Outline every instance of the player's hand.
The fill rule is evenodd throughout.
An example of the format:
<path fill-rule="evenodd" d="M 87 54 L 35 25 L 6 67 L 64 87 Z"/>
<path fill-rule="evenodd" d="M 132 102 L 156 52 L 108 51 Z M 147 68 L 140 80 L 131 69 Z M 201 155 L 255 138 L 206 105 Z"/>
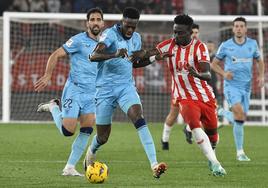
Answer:
<path fill-rule="evenodd" d="M 133 63 L 137 62 L 141 59 L 145 58 L 146 54 L 146 51 L 144 50 L 140 50 L 136 51 L 132 52 L 132 53 L 131 57 L 130 55 L 128 59 Z"/>
<path fill-rule="evenodd" d="M 40 78 L 35 84 L 34 87 L 35 91 L 39 92 L 43 90 L 48 84 L 51 78 L 51 75 L 46 75 L 46 74 Z"/>
<path fill-rule="evenodd" d="M 191 76 L 198 77 L 200 76 L 194 67 L 193 67 L 189 65 L 188 68 L 189 73 Z"/>
<path fill-rule="evenodd" d="M 118 49 L 115 54 L 115 55 L 116 58 L 120 57 L 125 58 L 123 57 L 128 57 L 127 50 L 128 49 L 123 48 L 122 49 Z"/>
<path fill-rule="evenodd" d="M 224 78 L 228 80 L 232 80 L 233 78 L 233 73 L 229 71 L 225 72 L 224 73 Z"/>
<path fill-rule="evenodd" d="M 259 76 L 258 79 L 258 83 L 259 87 L 262 87 L 260 88 L 264 87 L 264 77 L 263 76 Z"/>
<path fill-rule="evenodd" d="M 174 54 L 170 54 L 169 52 L 166 52 L 162 53 L 160 55 L 160 53 L 155 56 L 155 58 L 157 61 L 161 60 L 165 60 L 163 59 L 168 58 L 174 56 Z"/>

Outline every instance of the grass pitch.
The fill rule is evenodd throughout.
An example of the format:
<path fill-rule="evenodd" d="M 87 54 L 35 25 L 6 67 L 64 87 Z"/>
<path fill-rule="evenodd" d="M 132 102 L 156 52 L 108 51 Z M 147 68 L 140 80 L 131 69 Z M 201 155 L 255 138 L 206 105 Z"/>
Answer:
<path fill-rule="evenodd" d="M 182 130 L 182 126 L 174 126 L 170 139 L 170 151 L 162 151 L 160 142 L 162 131 L 162 124 L 150 124 L 150 129 L 154 139 L 157 151 L 158 160 L 166 162 L 169 168 L 166 174 L 162 175 L 159 180 L 153 178 L 148 161 L 138 138 L 136 130 L 131 124 L 125 123 L 114 123 L 110 139 L 106 145 L 101 148 L 97 155 L 98 160 L 104 162 L 108 165 L 110 174 L 108 180 L 102 184 L 90 184 L 82 177 L 65 177 L 61 176 L 61 172 L 64 167 L 70 151 L 71 145 L 76 136 L 69 138 L 64 137 L 60 135 L 54 125 L 26 124 L 0 124 L 0 188 L 24 188 L 73 187 L 109 187 L 113 188 L 126 187 L 165 187 L 207 187 L 215 188 L 218 187 L 254 187 L 259 188 L 264 187 L 268 187 L 268 144 L 267 139 L 268 131 L 268 127 L 245 127 L 245 149 L 252 162 L 238 162 L 235 158 L 235 150 L 231 126 L 226 126 L 219 130 L 220 136 L 220 143 L 217 148 L 217 155 L 228 174 L 224 177 L 213 177 L 208 170 L 207 161 L 199 149 L 195 144 L 191 145 L 186 143 Z M 81 159 L 77 166 L 78 172 L 83 172 Z"/>

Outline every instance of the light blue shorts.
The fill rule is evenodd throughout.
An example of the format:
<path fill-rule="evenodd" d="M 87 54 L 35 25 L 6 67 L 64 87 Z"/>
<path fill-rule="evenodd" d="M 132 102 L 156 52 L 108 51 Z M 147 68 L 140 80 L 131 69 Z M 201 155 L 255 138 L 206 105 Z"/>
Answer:
<path fill-rule="evenodd" d="M 128 111 L 128 110 L 132 105 L 137 104 L 141 104 L 140 98 L 137 92 L 137 91 L 136 87 L 132 84 L 121 84 L 123 85 L 105 86 L 97 87 L 96 96 L 96 124 L 100 125 L 104 125 L 111 124 L 112 122 L 112 116 L 115 108 L 116 108 L 118 104 L 119 106 L 126 115 Z"/>
<path fill-rule="evenodd" d="M 77 85 L 69 81 L 67 81 L 64 88 L 62 95 L 61 101 L 62 105 L 62 117 L 65 118 L 77 118 L 81 115 L 84 114 L 95 113 L 96 111 L 95 98 L 95 91 L 90 91 L 86 92 Z"/>
<path fill-rule="evenodd" d="M 245 91 L 245 90 L 230 86 L 224 88 L 224 95 L 227 102 L 230 107 L 231 107 L 236 104 L 239 103 L 241 104 L 245 113 L 247 113 L 249 109 L 249 105 L 251 92 Z"/>

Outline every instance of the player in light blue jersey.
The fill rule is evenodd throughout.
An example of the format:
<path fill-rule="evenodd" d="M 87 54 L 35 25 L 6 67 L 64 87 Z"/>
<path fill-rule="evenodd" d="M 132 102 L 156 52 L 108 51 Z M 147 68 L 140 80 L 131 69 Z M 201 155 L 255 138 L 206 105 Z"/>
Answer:
<path fill-rule="evenodd" d="M 93 130 L 92 126 L 95 124 L 95 113 L 96 109 L 95 104 L 95 97 L 96 87 L 95 85 L 97 69 L 97 63 L 89 61 L 89 56 L 96 46 L 98 38 L 104 26 L 102 9 L 94 8 L 88 11 L 87 16 L 87 32 L 80 33 L 72 37 L 61 47 L 52 53 L 48 60 L 45 74 L 35 83 L 35 90 L 39 92 L 43 90 L 48 84 L 51 79 L 53 71 L 59 58 L 69 56 L 70 58 L 70 72 L 62 94 L 62 100 L 61 111 L 59 107 L 59 100 L 55 99 L 52 100 L 47 103 L 43 103 L 38 106 L 38 112 L 50 111 L 52 115 L 57 128 L 61 134 L 68 137 L 73 135 L 76 129 L 78 118 L 80 122 L 80 132 L 72 144 L 72 150 L 66 165 L 63 171 L 62 175 L 69 176 L 83 176 L 78 172 L 76 171 L 75 166 L 86 149 L 89 137 Z"/>
<path fill-rule="evenodd" d="M 251 90 L 252 68 L 254 60 L 258 63 L 259 78 L 259 86 L 262 87 L 264 86 L 264 64 L 260 56 L 260 54 L 256 40 L 250 38 L 246 36 L 247 28 L 247 23 L 245 18 L 241 17 L 237 17 L 233 22 L 233 29 L 234 37 L 222 43 L 219 48 L 215 58 L 212 63 L 212 69 L 219 74 L 224 77 L 224 95 L 230 107 L 232 112 L 220 108 L 217 115 L 226 117 L 233 126 L 233 131 L 237 154 L 237 160 L 242 161 L 250 161 L 250 160 L 245 153 L 243 148 L 244 136 L 244 128 L 243 126 L 249 107 L 250 96 Z M 218 65 L 222 60 L 224 63 L 224 70 Z"/>
<path fill-rule="evenodd" d="M 95 155 L 100 146 L 107 142 L 110 134 L 112 121 L 112 114 L 118 104 L 123 111 L 124 111 L 133 123 L 138 133 L 141 142 L 148 158 L 155 178 L 160 178 L 160 175 L 166 171 L 167 167 L 165 163 L 158 163 L 157 161 L 155 148 L 153 140 L 144 118 L 143 115 L 141 102 L 135 86 L 132 74 L 133 68 L 142 67 L 151 63 L 155 57 L 150 55 L 152 51 L 141 50 L 141 36 L 135 31 L 140 15 L 137 9 L 130 7 L 124 9 L 123 14 L 123 18 L 120 24 L 117 24 L 103 32 L 100 38 L 99 42 L 91 56 L 91 61 L 98 61 L 98 70 L 96 84 L 97 89 L 96 94 L 96 120 L 97 134 L 93 139 L 91 145 L 88 150 L 85 160 L 85 167 L 90 164 L 95 160 Z M 151 61 L 149 60 L 151 56 Z"/>

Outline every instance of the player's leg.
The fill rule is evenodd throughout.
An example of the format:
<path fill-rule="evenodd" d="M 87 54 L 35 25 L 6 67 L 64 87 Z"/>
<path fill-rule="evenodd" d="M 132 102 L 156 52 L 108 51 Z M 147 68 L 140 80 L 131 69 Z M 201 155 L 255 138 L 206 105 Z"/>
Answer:
<path fill-rule="evenodd" d="M 244 136 L 244 128 L 245 114 L 245 110 L 247 111 L 249 107 L 249 98 L 250 94 L 246 94 L 242 91 L 237 89 L 238 88 L 225 88 L 224 94 L 226 99 L 228 103 L 231 107 L 234 119 L 233 124 L 233 132 L 236 148 L 237 160 L 242 161 L 250 161 L 250 159 L 246 156 L 243 148 Z"/>
<path fill-rule="evenodd" d="M 120 97 L 118 99 L 118 105 L 119 103 L 121 109 L 126 113 L 133 123 L 135 127 L 137 130 L 139 137 L 151 166 L 151 167 L 153 171 L 153 176 L 156 178 L 160 178 L 160 175 L 166 171 L 168 166 L 164 163 L 159 163 L 157 162 L 156 153 L 154 142 L 145 120 L 143 116 L 143 113 L 141 104 L 139 96 L 136 91 L 136 88 L 133 86 L 126 86 L 126 87 L 122 89 L 120 93 L 121 93 Z"/>
<path fill-rule="evenodd" d="M 201 150 L 208 160 L 212 163 L 213 169 L 214 169 L 213 174 L 217 176 L 221 176 L 225 174 L 226 173 L 224 169 L 221 166 L 218 160 L 217 159 L 215 154 L 211 146 L 210 140 L 209 139 L 206 133 L 202 130 L 200 121 L 201 117 L 201 113 L 202 109 L 197 102 L 182 102 L 181 105 L 181 113 L 185 121 L 190 127 L 192 131 L 193 137 L 195 141 Z"/>
<path fill-rule="evenodd" d="M 107 142 L 110 135 L 111 130 L 112 116 L 114 110 L 116 106 L 113 103 L 113 99 L 108 97 L 109 98 L 98 98 L 97 96 L 96 101 L 96 125 L 97 133 L 93 138 L 91 143 L 87 151 L 84 162 L 84 167 L 86 171 L 87 166 L 93 163 L 96 157 L 96 153 L 102 145 L 106 143 Z"/>
<path fill-rule="evenodd" d="M 172 128 L 177 119 L 179 112 L 179 106 L 177 106 L 173 105 L 173 102 L 170 106 L 170 110 L 168 116 L 166 118 L 164 125 L 162 136 L 161 142 L 162 144 L 162 149 L 165 150 L 169 150 L 169 139 L 171 131 Z"/>

